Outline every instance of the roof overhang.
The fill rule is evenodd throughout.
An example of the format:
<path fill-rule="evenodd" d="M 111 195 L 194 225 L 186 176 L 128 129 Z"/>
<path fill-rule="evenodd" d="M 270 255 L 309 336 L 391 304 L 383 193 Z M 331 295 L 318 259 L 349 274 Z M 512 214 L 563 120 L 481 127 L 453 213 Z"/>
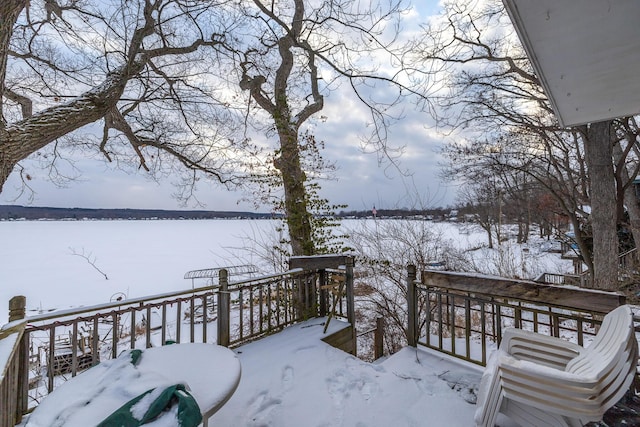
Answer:
<path fill-rule="evenodd" d="M 640 0 L 502 0 L 557 116 L 562 126 L 571 126 L 638 114 L 640 109 Z"/>

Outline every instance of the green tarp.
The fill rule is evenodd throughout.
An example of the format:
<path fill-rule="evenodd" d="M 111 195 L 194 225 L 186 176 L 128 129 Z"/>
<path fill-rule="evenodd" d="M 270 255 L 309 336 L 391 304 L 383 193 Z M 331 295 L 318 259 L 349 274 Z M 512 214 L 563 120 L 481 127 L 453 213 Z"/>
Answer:
<path fill-rule="evenodd" d="M 148 406 L 144 413 L 140 418 L 139 410 L 135 410 L 134 406 L 140 402 L 144 397 L 157 389 L 151 389 L 132 399 L 115 411 L 99 424 L 98 427 L 134 427 L 143 425 L 152 422 L 165 414 L 177 405 L 177 425 L 183 427 L 196 427 L 202 422 L 202 417 L 199 406 L 195 400 L 187 390 L 183 384 L 177 384 L 164 388 L 154 399 Z M 139 350 L 131 350 L 131 363 L 136 366 L 143 353 Z M 138 416 L 133 416 L 135 411 Z"/>

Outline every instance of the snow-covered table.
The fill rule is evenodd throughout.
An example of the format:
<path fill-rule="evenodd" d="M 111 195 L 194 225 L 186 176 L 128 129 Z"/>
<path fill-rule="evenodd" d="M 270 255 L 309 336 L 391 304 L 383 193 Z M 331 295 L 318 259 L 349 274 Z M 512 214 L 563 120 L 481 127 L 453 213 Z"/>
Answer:
<path fill-rule="evenodd" d="M 77 426 L 85 427 L 98 424 L 129 401 L 151 389 L 161 390 L 166 387 L 180 383 L 185 384 L 198 405 L 203 417 L 203 423 L 206 427 L 208 418 L 227 402 L 238 386 L 241 373 L 240 363 L 235 353 L 227 348 L 215 345 L 194 343 L 190 344 L 176 344 L 143 350 L 137 363 L 133 364 L 130 350 L 116 359 L 105 361 L 63 384 L 46 397 L 29 417 L 26 426 L 31 427 Z M 160 426 L 177 426 L 177 404 L 173 409 L 147 425 Z M 145 413 L 151 399 L 143 399 L 137 404 L 136 413 Z"/>

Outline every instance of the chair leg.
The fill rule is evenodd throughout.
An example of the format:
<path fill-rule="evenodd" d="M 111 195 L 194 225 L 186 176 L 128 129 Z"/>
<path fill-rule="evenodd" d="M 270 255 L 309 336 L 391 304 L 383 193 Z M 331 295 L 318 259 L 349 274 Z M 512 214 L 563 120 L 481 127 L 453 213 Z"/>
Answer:
<path fill-rule="evenodd" d="M 504 399 L 501 412 L 517 423 L 522 427 L 573 427 L 582 426 L 582 423 L 576 424 L 572 421 L 560 415 L 549 413 L 519 402 L 508 399 Z"/>
<path fill-rule="evenodd" d="M 483 395 L 479 399 L 477 403 L 478 407 L 474 418 L 477 426 L 480 427 L 494 427 L 497 417 L 501 407 L 503 398 L 501 381 L 498 372 L 496 371 L 488 375 L 486 374 L 482 377 L 479 389 Z"/>

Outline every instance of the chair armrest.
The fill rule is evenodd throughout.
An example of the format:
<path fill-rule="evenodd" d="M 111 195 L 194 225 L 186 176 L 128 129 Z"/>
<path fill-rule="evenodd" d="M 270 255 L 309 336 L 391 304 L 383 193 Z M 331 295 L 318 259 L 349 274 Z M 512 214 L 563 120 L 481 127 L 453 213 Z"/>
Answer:
<path fill-rule="evenodd" d="M 567 364 L 574 358 L 583 352 L 584 348 L 576 344 L 566 340 L 516 328 L 506 328 L 499 348 L 519 360 L 524 360 L 536 363 L 556 369 L 564 370 Z"/>

